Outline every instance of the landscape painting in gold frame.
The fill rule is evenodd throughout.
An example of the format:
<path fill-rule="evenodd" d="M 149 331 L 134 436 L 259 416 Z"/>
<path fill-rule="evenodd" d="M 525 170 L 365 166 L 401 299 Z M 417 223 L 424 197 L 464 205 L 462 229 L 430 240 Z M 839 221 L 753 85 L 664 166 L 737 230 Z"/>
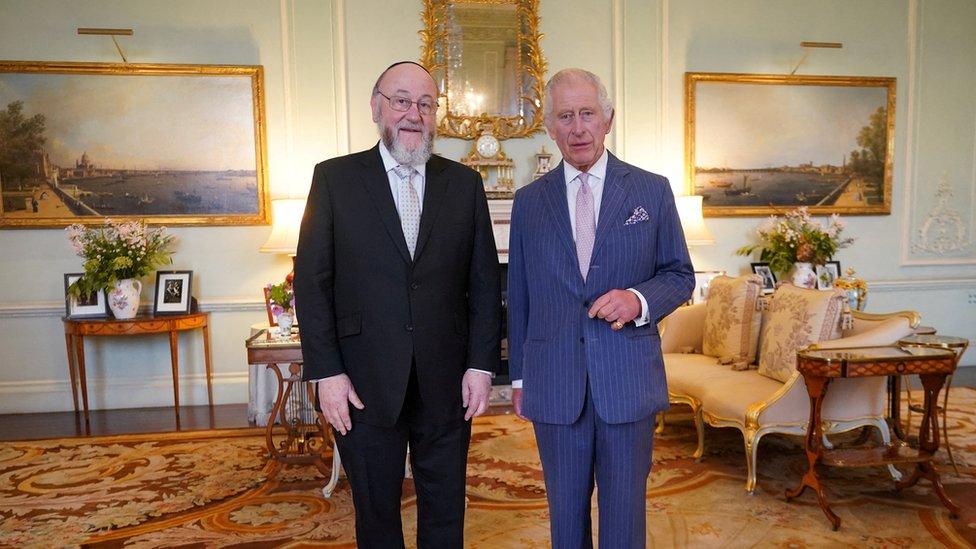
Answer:
<path fill-rule="evenodd" d="M 57 227 L 75 223 L 100 224 L 105 218 L 142 220 L 167 225 L 253 225 L 269 223 L 269 208 L 262 66 L 250 66 L 0 61 L 0 228 Z"/>
<path fill-rule="evenodd" d="M 686 73 L 685 114 L 686 182 L 689 194 L 703 195 L 703 213 L 707 216 L 747 216 L 770 215 L 805 205 L 812 213 L 867 214 L 890 214 L 895 112 L 895 78 L 883 77 L 810 76 L 710 73 Z"/>

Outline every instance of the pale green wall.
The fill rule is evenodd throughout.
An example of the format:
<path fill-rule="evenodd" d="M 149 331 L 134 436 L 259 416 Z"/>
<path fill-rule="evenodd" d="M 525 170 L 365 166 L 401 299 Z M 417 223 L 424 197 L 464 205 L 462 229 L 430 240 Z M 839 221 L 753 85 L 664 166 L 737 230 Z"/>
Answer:
<path fill-rule="evenodd" d="M 855 267 L 871 282 L 870 311 L 914 308 L 941 331 L 976 338 L 976 251 L 972 245 L 976 154 L 976 42 L 976 7 L 969 0 L 871 0 L 851 1 L 766 0 L 541 0 L 543 47 L 551 72 L 570 66 L 586 67 L 601 76 L 618 104 L 617 126 L 607 143 L 627 161 L 671 177 L 676 191 L 683 192 L 683 73 L 689 71 L 787 73 L 801 57 L 800 40 L 844 42 L 844 49 L 815 51 L 799 71 L 803 74 L 879 75 L 898 77 L 893 207 L 891 216 L 851 218 L 849 231 L 861 239 L 837 259 Z M 315 161 L 374 145 L 376 134 L 368 110 L 369 91 L 378 72 L 395 60 L 419 58 L 420 0 L 308 0 L 104 1 L 0 0 L 0 58 L 25 60 L 118 61 L 109 38 L 76 36 L 78 26 L 132 27 L 136 35 L 120 40 L 132 62 L 258 64 L 265 66 L 266 112 L 271 187 L 273 196 L 304 196 Z M 60 325 L 62 273 L 80 269 L 60 230 L 0 230 L 0 412 L 71 409 Z M 180 240 L 173 268 L 194 269 L 197 297 L 212 313 L 217 402 L 244 402 L 248 395 L 242 343 L 250 324 L 263 320 L 258 288 L 289 268 L 287 259 L 258 253 L 269 227 L 174 228 Z M 171 396 L 166 338 L 98 341 L 89 345 L 89 373 L 93 406 L 169 405 Z M 969 246 L 948 254 L 917 253 L 902 244 L 936 206 L 933 188 L 945 171 L 955 194 L 953 203 L 968 231 Z M 749 262 L 731 254 L 759 222 L 757 218 L 707 220 L 719 243 L 692 251 L 698 267 L 741 272 Z M 199 336 L 183 337 L 184 402 L 205 402 Z M 542 135 L 502 143 L 518 165 L 517 180 L 525 184 L 541 145 L 556 153 L 550 139 Z M 468 152 L 470 142 L 441 139 L 435 149 L 455 159 Z"/>

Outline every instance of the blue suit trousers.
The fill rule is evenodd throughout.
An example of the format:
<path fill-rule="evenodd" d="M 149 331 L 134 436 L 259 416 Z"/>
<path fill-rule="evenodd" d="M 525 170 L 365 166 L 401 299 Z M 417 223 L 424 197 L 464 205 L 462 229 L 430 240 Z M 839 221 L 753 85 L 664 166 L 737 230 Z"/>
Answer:
<path fill-rule="evenodd" d="M 573 549 L 592 548 L 591 500 L 595 481 L 598 493 L 599 547 L 607 549 L 628 548 L 644 548 L 646 537 L 646 484 L 651 468 L 654 428 L 654 416 L 627 423 L 607 424 L 596 412 L 591 392 L 587 383 L 586 399 L 581 415 L 574 423 L 567 425 L 535 422 L 534 427 L 543 468 L 549 506 L 552 547 L 556 549 Z"/>

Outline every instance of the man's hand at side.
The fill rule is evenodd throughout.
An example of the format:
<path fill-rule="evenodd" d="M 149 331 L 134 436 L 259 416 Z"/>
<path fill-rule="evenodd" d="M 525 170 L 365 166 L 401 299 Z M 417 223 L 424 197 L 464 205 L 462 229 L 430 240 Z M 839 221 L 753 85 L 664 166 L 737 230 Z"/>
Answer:
<path fill-rule="evenodd" d="M 528 420 L 522 413 L 522 388 L 512 388 L 512 401 L 514 409 L 516 416 L 524 420 Z"/>
<path fill-rule="evenodd" d="M 481 415 L 487 410 L 491 386 L 491 376 L 486 373 L 468 369 L 465 373 L 462 379 L 461 393 L 462 395 L 462 404 L 467 410 L 464 417 L 466 421 Z"/>
<path fill-rule="evenodd" d="M 352 429 L 352 424 L 349 409 L 349 402 L 358 409 L 365 408 L 352 385 L 351 381 L 346 374 L 340 374 L 317 381 L 317 388 L 320 406 L 329 423 L 342 435 L 346 435 L 348 431 Z"/>

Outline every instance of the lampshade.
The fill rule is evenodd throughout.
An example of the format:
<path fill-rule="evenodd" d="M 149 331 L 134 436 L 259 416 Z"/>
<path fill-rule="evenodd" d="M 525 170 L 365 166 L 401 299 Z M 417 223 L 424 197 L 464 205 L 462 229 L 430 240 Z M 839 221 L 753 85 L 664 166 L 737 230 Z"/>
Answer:
<path fill-rule="evenodd" d="M 296 253 L 301 221 L 303 216 L 306 200 L 302 199 L 286 198 L 288 199 L 272 199 L 272 231 L 266 242 L 262 245 L 259 251 L 265 253 L 287 254 L 293 257 Z"/>
<path fill-rule="evenodd" d="M 686 241 L 689 246 L 704 245 L 711 245 L 715 244 L 715 240 L 710 232 L 704 222 L 702 211 L 702 203 L 703 197 L 698 195 L 687 195 L 676 197 L 676 204 L 681 223 L 683 228 Z"/>

